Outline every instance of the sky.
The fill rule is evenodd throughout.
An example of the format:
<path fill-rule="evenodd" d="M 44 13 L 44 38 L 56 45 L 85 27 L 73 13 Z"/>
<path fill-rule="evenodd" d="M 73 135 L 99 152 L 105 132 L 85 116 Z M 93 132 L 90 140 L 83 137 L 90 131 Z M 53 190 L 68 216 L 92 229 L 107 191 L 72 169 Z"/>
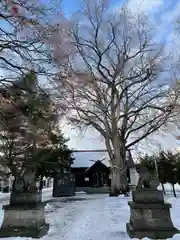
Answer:
<path fill-rule="evenodd" d="M 132 13 L 145 13 L 157 29 L 155 37 L 156 41 L 166 41 L 170 49 L 176 50 L 178 46 L 177 43 L 177 35 L 175 29 L 176 23 L 179 17 L 180 20 L 180 0 L 110 0 L 111 11 L 119 12 L 123 4 L 127 4 Z M 87 131 L 82 133 L 75 129 L 62 123 L 62 127 L 66 137 L 71 138 L 68 144 L 70 148 L 77 149 L 105 149 L 104 141 L 102 137 L 95 130 L 91 129 Z M 178 146 L 176 141 L 174 137 L 170 135 L 165 137 L 163 136 L 157 135 L 154 137 L 156 143 L 152 146 L 146 145 L 145 143 L 140 146 L 140 149 L 135 149 L 135 150 L 143 152 L 149 151 L 150 152 L 154 151 L 154 145 L 167 149 L 177 148 Z M 62 4 L 63 11 L 69 16 L 77 10 L 78 10 L 81 0 L 64 0 Z M 60 0 L 51 0 L 52 4 L 56 4 L 57 8 L 58 8 L 60 4 Z M 41 0 L 47 3 L 48 0 Z"/>
<path fill-rule="evenodd" d="M 180 8 L 180 1 L 178 0 L 110 0 L 109 3 L 110 1 L 111 8 L 117 11 L 124 5 L 122 4 L 128 4 L 129 9 L 134 13 L 137 12 L 142 12 L 146 14 L 147 14 L 150 19 L 156 26 L 159 32 L 157 37 L 163 39 L 169 40 L 172 36 L 172 26 L 179 16 Z M 65 11 L 67 15 L 70 15 L 79 8 L 80 4 L 80 0 L 64 0 L 62 5 L 63 7 L 64 13 Z"/>
<path fill-rule="evenodd" d="M 145 13 L 149 18 L 153 22 L 157 28 L 157 35 L 154 37 L 159 41 L 167 41 L 170 49 L 172 45 L 175 49 L 175 45 L 176 33 L 175 28 L 177 19 L 178 19 L 180 11 L 180 0 L 131 0 L 127 1 L 123 0 L 117 1 L 119 0 L 111 0 L 110 2 L 112 10 L 119 11 L 123 4 L 127 3 L 131 11 L 135 14 L 138 12 L 141 13 Z M 65 134 L 70 137 L 69 146 L 75 149 L 100 149 L 105 148 L 103 139 L 95 130 L 90 130 L 85 133 L 79 133 L 78 130 L 72 130 L 69 126 L 65 126 L 64 129 Z M 173 149 L 178 147 L 177 143 L 174 137 L 170 135 L 166 137 L 160 135 L 156 135 L 155 145 L 159 147 L 160 146 L 166 149 Z M 64 11 L 70 14 L 76 9 L 78 9 L 79 3 L 81 1 L 75 0 L 77 1 L 71 0 L 66 0 L 63 5 Z M 146 152 L 147 147 L 142 148 L 137 150 L 141 152 Z M 148 152 L 154 151 L 154 146 L 149 146 Z"/>
<path fill-rule="evenodd" d="M 155 37 L 156 41 L 166 42 L 168 49 L 172 50 L 173 47 L 175 53 L 178 47 L 177 42 L 177 30 L 175 29 L 178 18 L 180 19 L 180 0 L 109 0 L 112 11 L 118 12 L 123 5 L 126 4 L 133 14 L 142 13 L 146 14 L 149 20 L 153 23 L 156 28 L 156 33 Z M 66 136 L 70 138 L 69 147 L 76 149 L 104 149 L 105 147 L 103 139 L 96 131 L 91 129 L 85 132 L 81 133 L 77 129 L 73 129 L 69 126 L 62 123 L 62 127 Z M 178 148 L 178 143 L 176 142 L 174 137 L 170 135 L 166 136 L 156 135 L 155 137 L 154 135 L 155 143 L 147 147 L 146 143 L 142 144 L 135 152 L 139 151 L 144 153 L 145 152 L 154 152 L 155 146 L 159 148 L 159 146 L 166 149 L 174 149 Z M 81 0 L 64 0 L 62 4 L 63 11 L 69 16 L 77 10 L 78 10 Z M 60 0 L 52 0 L 53 4 L 57 4 L 57 8 L 60 4 Z M 49 0 L 41 0 L 46 2 Z"/>
<path fill-rule="evenodd" d="M 112 9 L 119 9 L 123 4 L 127 3 L 132 12 L 138 11 L 146 13 L 158 23 L 158 27 L 160 28 L 162 32 L 167 31 L 168 31 L 171 22 L 173 22 L 179 15 L 180 5 L 180 1 L 176 0 L 109 0 Z M 62 4 L 63 9 L 66 13 L 68 15 L 69 13 L 69 15 L 79 9 L 80 4 L 81 0 L 64 0 Z M 55 1 L 58 7 L 60 0 L 53 0 Z"/>

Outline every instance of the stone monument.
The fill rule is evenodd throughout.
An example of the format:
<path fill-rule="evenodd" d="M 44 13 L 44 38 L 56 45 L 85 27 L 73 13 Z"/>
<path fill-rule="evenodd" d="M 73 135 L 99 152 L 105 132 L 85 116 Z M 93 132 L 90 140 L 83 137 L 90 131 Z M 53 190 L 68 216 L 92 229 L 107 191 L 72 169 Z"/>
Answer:
<path fill-rule="evenodd" d="M 140 166 L 137 170 L 139 173 L 139 180 L 136 189 L 132 191 L 132 201 L 128 202 L 130 209 L 130 222 L 126 224 L 128 234 L 131 238 L 135 238 L 142 239 L 146 237 L 153 239 L 161 239 L 172 238 L 175 234 L 179 233 L 179 230 L 175 228 L 173 224 L 171 219 L 170 212 L 171 204 L 164 202 L 164 197 L 162 191 L 157 190 L 159 183 L 156 171 L 150 171 L 144 166 Z"/>
<path fill-rule="evenodd" d="M 75 194 L 75 179 L 73 174 L 68 173 L 66 174 L 61 175 L 61 177 L 59 177 L 57 176 L 54 180 L 54 184 L 53 197 L 61 197 L 74 196 Z"/>
<path fill-rule="evenodd" d="M 16 178 L 14 181 L 10 198 L 10 204 L 3 206 L 4 212 L 4 217 L 2 225 L 0 231 L 0 238 L 7 237 L 14 237 L 18 236 L 23 237 L 28 237 L 39 238 L 46 234 L 49 229 L 49 225 L 45 221 L 45 205 L 42 201 L 42 193 L 37 191 L 35 185 L 35 181 L 34 184 L 30 181 L 31 177 L 30 179 L 27 174 L 26 176 Z"/>

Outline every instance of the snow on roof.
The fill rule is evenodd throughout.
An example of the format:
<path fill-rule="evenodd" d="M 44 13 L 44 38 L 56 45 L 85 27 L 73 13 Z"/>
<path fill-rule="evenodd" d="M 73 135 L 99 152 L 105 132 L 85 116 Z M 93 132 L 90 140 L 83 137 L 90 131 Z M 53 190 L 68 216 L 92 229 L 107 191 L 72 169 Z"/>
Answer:
<path fill-rule="evenodd" d="M 87 168 L 91 167 L 94 163 L 95 161 L 105 159 L 101 162 L 107 166 L 110 166 L 108 159 L 108 154 L 104 152 L 75 152 L 74 151 L 73 156 L 75 158 L 74 160 L 74 164 L 73 162 L 72 167 L 76 167 L 78 168 L 82 167 Z M 92 160 L 94 161 L 91 161 Z"/>

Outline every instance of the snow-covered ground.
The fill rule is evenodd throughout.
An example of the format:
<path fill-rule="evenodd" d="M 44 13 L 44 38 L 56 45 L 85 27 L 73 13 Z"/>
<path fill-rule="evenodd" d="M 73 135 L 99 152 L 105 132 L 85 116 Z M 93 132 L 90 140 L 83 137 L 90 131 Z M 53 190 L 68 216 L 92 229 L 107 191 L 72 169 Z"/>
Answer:
<path fill-rule="evenodd" d="M 76 197 L 64 198 L 56 198 L 51 200 L 47 203 L 46 210 L 46 218 L 50 225 L 50 229 L 47 235 L 42 238 L 42 240 L 111 240 L 130 240 L 126 233 L 126 224 L 129 220 L 130 211 L 128 206 L 127 201 L 131 200 L 131 197 L 127 197 L 121 196 L 114 198 L 110 198 L 107 194 L 92 195 L 88 195 L 81 193 L 77 193 Z M 169 191 L 165 200 L 172 203 L 172 208 L 171 213 L 173 221 L 175 226 L 180 229 L 180 216 L 179 218 L 180 210 L 180 192 L 178 193 L 179 197 L 174 199 Z M 44 200 L 50 199 L 50 192 L 47 191 L 44 195 Z M 176 235 L 172 240 L 179 240 L 180 236 Z M 2 222 L 3 216 L 3 212 L 1 209 L 0 217 Z M 22 238 L 10 238 L 10 240 L 22 240 Z"/>
<path fill-rule="evenodd" d="M 172 185 L 170 183 L 166 183 L 165 185 L 164 183 L 165 190 L 168 192 L 172 192 L 173 193 Z M 177 182 L 177 184 L 175 184 L 175 190 L 178 192 L 180 192 L 180 186 Z M 162 190 L 162 186 L 161 185 L 157 188 L 160 190 Z"/>
<path fill-rule="evenodd" d="M 86 197 L 86 200 L 73 202 L 68 202 L 64 203 L 60 202 L 48 203 L 46 210 L 46 215 L 51 227 L 49 233 L 42 240 L 46 240 L 54 239 L 69 240 L 129 240 L 130 239 L 126 233 L 126 223 L 129 222 L 129 217 L 130 213 L 129 208 L 127 201 L 131 200 L 131 196 L 126 198 L 122 196 L 115 198 L 111 198 L 107 195 L 97 195 L 85 196 L 81 195 L 81 198 Z M 170 199 L 169 197 L 165 199 L 173 204 L 172 217 L 174 224 L 177 228 L 180 228 L 180 222 L 179 218 L 180 208 L 180 202 L 178 198 L 176 199 L 172 197 Z M 173 237 L 173 240 L 179 240 L 180 236 L 177 235 Z"/>
<path fill-rule="evenodd" d="M 4 193 L 0 192 L 0 201 L 4 200 L 8 198 L 9 198 L 10 194 L 11 193 Z"/>

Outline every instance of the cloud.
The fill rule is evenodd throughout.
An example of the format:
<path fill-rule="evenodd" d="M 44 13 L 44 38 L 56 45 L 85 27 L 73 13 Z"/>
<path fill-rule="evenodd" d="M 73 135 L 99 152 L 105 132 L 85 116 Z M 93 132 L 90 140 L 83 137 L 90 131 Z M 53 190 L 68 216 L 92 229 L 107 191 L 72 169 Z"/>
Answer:
<path fill-rule="evenodd" d="M 162 12 L 161 12 L 159 20 L 159 22 L 156 22 L 158 27 L 159 33 L 159 35 L 162 37 L 160 38 L 165 38 L 169 41 L 170 41 L 174 38 L 175 28 L 177 25 L 177 20 L 180 19 L 180 14 L 179 16 L 180 8 L 180 2 L 178 3 L 176 3 L 173 7 L 166 11 Z"/>
<path fill-rule="evenodd" d="M 119 4 L 115 4 L 112 9 L 117 12 L 118 11 L 119 11 L 121 7 L 125 4 L 129 8 L 132 13 L 149 13 L 159 11 L 159 9 L 163 7 L 164 5 L 164 0 L 126 0 L 128 1 L 124 1 Z"/>
<path fill-rule="evenodd" d="M 179 17 L 180 19 L 180 13 L 179 15 L 180 9 L 180 2 L 178 2 L 174 5 L 173 9 L 172 7 L 169 11 L 166 11 L 163 15 L 162 13 L 161 19 L 162 23 L 167 24 L 172 23 L 178 19 Z"/>
<path fill-rule="evenodd" d="M 127 3 L 128 8 L 130 9 L 132 13 L 136 14 L 137 13 L 143 13 L 147 15 L 152 22 L 156 28 L 156 34 L 155 38 L 157 41 L 161 41 L 165 39 L 169 42 L 169 49 L 172 50 L 173 45 L 173 49 L 177 49 L 177 44 L 174 39 L 174 31 L 175 23 L 178 17 L 180 18 L 179 11 L 180 13 L 180 2 L 173 0 L 129 0 L 125 1 L 125 0 L 118 4 L 112 6 L 111 10 L 115 12 L 119 12 L 124 3 Z M 76 130 L 71 130 L 67 125 L 64 129 L 65 134 L 70 137 L 69 146 L 75 149 L 101 149 L 105 148 L 104 144 L 98 133 L 90 129 L 85 135 L 81 134 Z M 164 147 L 169 149 L 175 145 L 175 141 L 168 136 L 166 139 L 163 137 L 159 137 L 160 141 Z M 147 151 L 147 146 L 146 149 Z"/>
<path fill-rule="evenodd" d="M 178 18 L 180 21 L 180 2 L 176 0 L 167 0 L 169 1 L 161 0 L 129 0 L 127 4 L 128 8 L 130 9 L 132 13 L 136 14 L 137 13 L 141 14 L 142 13 L 148 16 L 149 20 L 154 24 L 156 32 L 156 35 L 154 36 L 154 40 L 158 42 L 165 42 L 167 47 L 166 49 L 166 53 L 173 53 L 171 61 L 172 60 L 177 60 L 177 58 L 179 58 L 179 54 L 180 55 L 178 50 L 180 46 L 180 40 L 176 35 L 175 27 L 178 25 L 176 25 Z M 176 147 L 177 146 L 177 142 L 174 137 L 169 134 L 166 136 L 161 136 L 156 133 L 152 136 L 160 143 L 163 148 L 167 149 L 171 149 Z M 153 150 L 154 152 L 155 148 L 153 145 Z M 180 30 L 180 25 L 179 28 Z"/>
<path fill-rule="evenodd" d="M 80 131 L 80 130 L 73 128 L 65 123 L 65 120 L 64 123 L 61 123 L 61 128 L 65 136 L 65 137 L 70 138 L 68 144 L 69 147 L 76 150 L 89 150 L 102 149 L 106 149 L 105 146 L 104 141 L 102 137 L 96 130 L 92 129 L 88 129 L 87 131 L 83 132 Z"/>
<path fill-rule="evenodd" d="M 155 36 L 156 40 L 160 40 L 172 41 L 173 37 L 174 28 L 178 19 L 179 17 L 180 19 L 179 11 L 180 13 L 180 2 L 176 0 L 171 0 L 167 1 L 163 0 L 127 0 L 127 5 L 131 12 L 135 14 L 139 14 L 143 13 L 148 16 L 149 20 L 153 23 L 156 28 L 157 35 Z"/>
<path fill-rule="evenodd" d="M 148 17 L 148 19 L 153 25 L 156 31 L 156 35 L 155 37 L 157 41 L 164 39 L 168 40 L 168 41 L 173 39 L 171 38 L 172 34 L 173 28 L 179 16 L 180 8 L 180 3 L 176 0 L 167 0 L 169 1 L 161 0 L 125 0 L 118 5 L 117 4 L 112 7 L 113 11 L 117 12 L 121 9 L 124 4 L 127 6 L 131 13 L 135 15 L 142 14 L 143 14 Z"/>
<path fill-rule="evenodd" d="M 132 11 L 130 12 L 148 13 L 152 11 L 154 11 L 152 12 L 158 11 L 159 6 L 160 7 L 163 7 L 164 3 L 164 0 L 129 0 L 127 4 L 129 8 Z"/>

